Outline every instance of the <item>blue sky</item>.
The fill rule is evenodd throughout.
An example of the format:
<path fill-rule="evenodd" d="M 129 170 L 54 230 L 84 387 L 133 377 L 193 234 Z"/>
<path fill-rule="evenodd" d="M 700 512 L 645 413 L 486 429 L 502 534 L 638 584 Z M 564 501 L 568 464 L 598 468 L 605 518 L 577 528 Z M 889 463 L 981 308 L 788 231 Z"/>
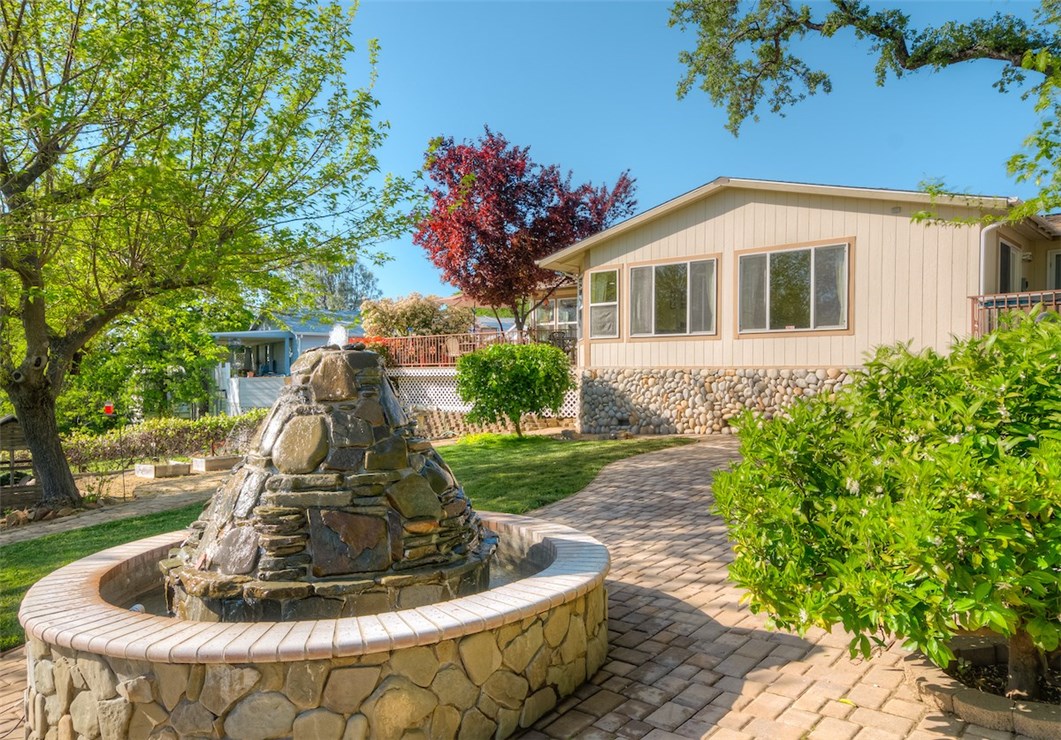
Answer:
<path fill-rule="evenodd" d="M 376 93 L 391 130 L 380 157 L 383 170 L 407 175 L 421 166 L 428 139 L 440 135 L 473 140 L 488 125 L 517 145 L 530 146 L 533 160 L 571 170 L 575 181 L 611 182 L 626 168 L 637 180 L 638 209 L 642 211 L 722 175 L 843 185 L 913 189 L 928 178 L 943 178 L 951 189 L 990 194 L 1028 196 L 1032 187 L 1014 183 L 1005 173 L 1005 162 L 1035 125 L 1032 101 L 1022 101 L 1018 91 L 1000 95 L 991 85 L 998 77 L 1000 64 L 981 60 L 935 73 L 925 71 L 876 87 L 869 45 L 850 35 L 802 44 L 808 59 L 832 75 L 833 93 L 809 98 L 780 117 L 764 111 L 759 123 L 748 121 L 737 140 L 724 129 L 725 112 L 712 106 L 706 94 L 695 90 L 679 102 L 674 91 L 684 69 L 677 61 L 679 51 L 694 45 L 693 35 L 667 26 L 670 2 L 568 1 L 415 2 L 404 0 L 362 0 L 352 31 L 359 51 L 350 68 L 352 82 L 364 83 L 365 38 L 377 38 L 381 46 Z M 447 295 L 454 292 L 408 237 L 382 246 L 395 259 L 374 270 L 385 297 L 415 292 Z M 883 6 L 907 8 L 915 26 L 1010 12 L 1031 18 L 1035 2 L 938 2 L 898 0 Z"/>

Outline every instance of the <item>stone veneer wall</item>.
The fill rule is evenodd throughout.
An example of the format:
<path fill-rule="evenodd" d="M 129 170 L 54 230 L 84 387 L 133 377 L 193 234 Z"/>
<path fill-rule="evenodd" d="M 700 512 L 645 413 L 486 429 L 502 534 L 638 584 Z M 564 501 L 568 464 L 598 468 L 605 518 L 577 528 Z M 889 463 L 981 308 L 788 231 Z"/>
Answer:
<path fill-rule="evenodd" d="M 753 409 L 770 418 L 798 398 L 833 392 L 848 379 L 848 372 L 842 369 L 712 368 L 671 369 L 633 368 L 606 368 L 584 371 L 582 376 L 579 431 L 583 433 L 604 433 L 628 431 L 634 434 L 731 434 L 730 420 L 745 409 Z"/>
<path fill-rule="evenodd" d="M 165 536 L 113 549 L 59 570 L 31 590 L 19 614 L 29 634 L 27 650 L 29 685 L 25 695 L 26 737 L 35 740 L 75 738 L 249 738 L 286 737 L 319 739 L 400 738 L 411 730 L 432 738 L 501 738 L 527 727 L 569 695 L 604 663 L 607 650 L 606 551 L 600 544 L 568 528 L 494 514 L 487 524 L 545 569 L 520 587 L 504 586 L 484 594 L 433 606 L 372 617 L 287 623 L 205 624 L 140 615 L 97 601 L 100 592 L 112 599 L 143 582 L 142 568 L 169 548 Z M 65 590 L 76 603 L 90 590 L 97 595 L 71 619 L 54 594 Z"/>

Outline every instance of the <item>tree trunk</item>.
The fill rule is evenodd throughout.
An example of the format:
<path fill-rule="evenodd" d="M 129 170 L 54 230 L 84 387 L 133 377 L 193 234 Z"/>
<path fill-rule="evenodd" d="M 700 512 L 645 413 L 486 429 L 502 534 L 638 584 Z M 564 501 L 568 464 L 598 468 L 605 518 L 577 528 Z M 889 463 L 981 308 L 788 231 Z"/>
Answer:
<path fill-rule="evenodd" d="M 509 307 L 513 314 L 514 320 L 514 328 L 518 338 L 521 343 L 526 342 L 526 337 L 525 326 L 527 317 L 527 313 L 521 313 L 519 305 L 516 303 L 512 303 Z"/>
<path fill-rule="evenodd" d="M 11 384 L 6 388 L 30 450 L 36 479 L 42 488 L 42 505 L 53 509 L 81 505 L 81 498 L 61 444 L 55 416 L 55 400 L 46 386 L 24 382 Z"/>
<path fill-rule="evenodd" d="M 1008 650 L 1008 672 L 1007 697 L 1014 699 L 1036 699 L 1038 695 L 1038 681 L 1042 667 L 1042 659 L 1039 650 L 1035 646 L 1027 632 L 1019 628 L 1009 639 Z"/>

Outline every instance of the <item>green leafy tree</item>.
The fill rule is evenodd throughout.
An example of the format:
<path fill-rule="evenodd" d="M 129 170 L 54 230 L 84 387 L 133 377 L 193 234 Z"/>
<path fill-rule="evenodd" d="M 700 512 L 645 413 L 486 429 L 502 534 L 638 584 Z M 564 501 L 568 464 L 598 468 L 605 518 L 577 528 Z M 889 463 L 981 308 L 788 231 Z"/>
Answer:
<path fill-rule="evenodd" d="M 736 136 L 746 119 L 756 120 L 763 105 L 776 114 L 814 94 L 832 92 L 832 83 L 828 73 L 809 64 L 798 53 L 799 42 L 807 37 L 867 41 L 876 59 L 877 84 L 925 69 L 936 71 L 975 60 L 993 60 L 1002 64 L 995 87 L 1003 91 L 1030 81 L 1030 93 L 1037 97 L 1038 126 L 1025 141 L 1025 150 L 1009 160 L 1008 170 L 1018 181 L 1035 183 L 1041 191 L 1007 216 L 1011 221 L 1061 208 L 1061 156 L 1056 145 L 1061 135 L 1061 37 L 1058 33 L 1061 5 L 1057 0 L 1041 0 L 1034 24 L 1006 12 L 962 23 L 950 21 L 938 26 L 914 27 L 908 13 L 898 9 L 876 9 L 856 0 L 833 0 L 829 3 L 797 5 L 789 0 L 760 0 L 751 3 L 734 0 L 679 0 L 672 5 L 670 24 L 696 33 L 696 46 L 679 54 L 686 71 L 677 88 L 681 99 L 697 86 L 728 112 L 728 129 Z"/>
<path fill-rule="evenodd" d="M 113 427 L 114 421 L 101 415 L 103 404 L 109 401 L 116 403 L 117 421 L 125 424 L 133 417 L 170 416 L 182 405 L 206 410 L 214 389 L 213 369 L 227 356 L 227 350 L 215 341 L 210 332 L 244 329 L 250 324 L 254 314 L 242 306 L 189 298 L 179 295 L 144 302 L 134 313 L 119 318 L 88 347 L 84 355 L 72 365 L 63 391 L 57 400 L 58 427 L 63 434 L 76 430 L 99 431 Z"/>
<path fill-rule="evenodd" d="M 328 312 L 357 310 L 365 300 L 378 300 L 382 295 L 377 278 L 366 265 L 359 262 L 353 264 L 336 266 L 316 264 L 305 265 L 296 272 L 295 281 L 299 283 L 307 299 L 301 306 L 311 306 L 315 309 Z"/>
<path fill-rule="evenodd" d="M 48 506 L 80 500 L 58 436 L 54 406 L 76 357 L 115 320 L 155 296 L 202 291 L 230 297 L 283 291 L 282 278 L 294 265 L 350 261 L 367 244 L 405 229 L 404 181 L 379 175 L 375 153 L 386 127 L 372 118 L 378 105 L 369 86 L 353 89 L 347 83 L 350 14 L 335 3 L 306 0 L 254 0 L 205 4 L 170 0 L 145 3 L 128 0 L 0 0 L 0 95 L 5 113 L 0 120 L 0 384 L 22 422 Z"/>
<path fill-rule="evenodd" d="M 440 335 L 466 333 L 472 329 L 475 313 L 471 307 L 446 305 L 445 300 L 436 296 L 424 296 L 415 292 L 398 299 L 386 298 L 366 301 L 361 304 L 361 321 L 366 334 L 383 337 Z"/>
<path fill-rule="evenodd" d="M 809 627 L 840 625 L 853 636 L 851 648 L 868 655 L 873 644 L 891 636 L 901 637 L 944 667 L 953 657 L 947 641 L 959 631 L 989 628 L 1009 638 L 1009 691 L 1012 696 L 1036 697 L 1044 652 L 1058 649 L 1061 628 L 1061 390 L 1057 377 L 1061 345 L 1061 321 L 1020 316 L 1015 325 L 982 338 L 957 342 L 947 356 L 928 350 L 914 355 L 906 347 L 882 348 L 848 387 L 833 397 L 820 396 L 791 407 L 787 415 L 764 423 L 749 413 L 739 419 L 743 462 L 716 479 L 717 508 L 729 525 L 736 555 L 729 575 L 750 592 L 752 610 L 767 612 L 776 625 L 801 632 Z"/>
<path fill-rule="evenodd" d="M 561 349 L 548 344 L 496 344 L 459 357 L 457 361 L 457 391 L 462 400 L 473 404 L 468 416 L 469 421 L 493 423 L 506 418 L 512 423 L 518 436 L 522 436 L 520 420 L 524 414 L 539 414 L 546 410 L 558 414 L 567 391 L 573 387 L 568 357 Z"/>

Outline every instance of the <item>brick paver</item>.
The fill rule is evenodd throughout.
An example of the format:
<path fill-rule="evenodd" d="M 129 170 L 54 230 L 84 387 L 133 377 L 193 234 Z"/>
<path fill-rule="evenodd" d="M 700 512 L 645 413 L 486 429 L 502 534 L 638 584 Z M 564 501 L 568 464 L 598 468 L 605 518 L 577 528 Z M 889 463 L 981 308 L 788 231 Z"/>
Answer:
<path fill-rule="evenodd" d="M 765 629 L 765 620 L 740 605 L 740 591 L 725 577 L 730 555 L 724 523 L 712 514 L 712 473 L 737 458 L 735 439 L 719 437 L 688 446 L 635 457 L 610 465 L 581 493 L 537 512 L 541 517 L 577 527 L 608 545 L 613 560 L 608 582 L 610 650 L 608 662 L 589 682 L 523 734 L 523 738 L 643 738 L 650 740 L 697 737 L 730 738 L 981 738 L 986 729 L 964 723 L 923 705 L 904 681 L 897 664 L 903 653 L 897 646 L 867 662 L 848 658 L 844 634 L 812 630 L 805 638 Z M 25 677 L 23 650 L 0 656 L 0 739 L 17 736 Z"/>
<path fill-rule="evenodd" d="M 849 659 L 845 634 L 812 630 L 805 638 L 765 629 L 765 618 L 751 614 L 739 601 L 741 593 L 725 576 L 731 556 L 724 523 L 712 514 L 711 475 L 737 458 L 735 439 L 719 437 L 692 445 L 628 459 L 608 466 L 586 490 L 535 514 L 578 528 L 604 542 L 613 556 L 609 584 L 610 659 L 590 681 L 608 701 L 581 692 L 584 699 L 543 717 L 525 737 L 634 738 L 698 737 L 723 738 L 786 738 L 981 737 L 982 729 L 945 716 L 921 702 L 904 681 L 898 663 L 904 652 L 897 646 L 869 661 Z M 578 721 L 564 724 L 565 715 L 572 715 Z M 597 719 L 586 726 L 588 715 Z"/>

